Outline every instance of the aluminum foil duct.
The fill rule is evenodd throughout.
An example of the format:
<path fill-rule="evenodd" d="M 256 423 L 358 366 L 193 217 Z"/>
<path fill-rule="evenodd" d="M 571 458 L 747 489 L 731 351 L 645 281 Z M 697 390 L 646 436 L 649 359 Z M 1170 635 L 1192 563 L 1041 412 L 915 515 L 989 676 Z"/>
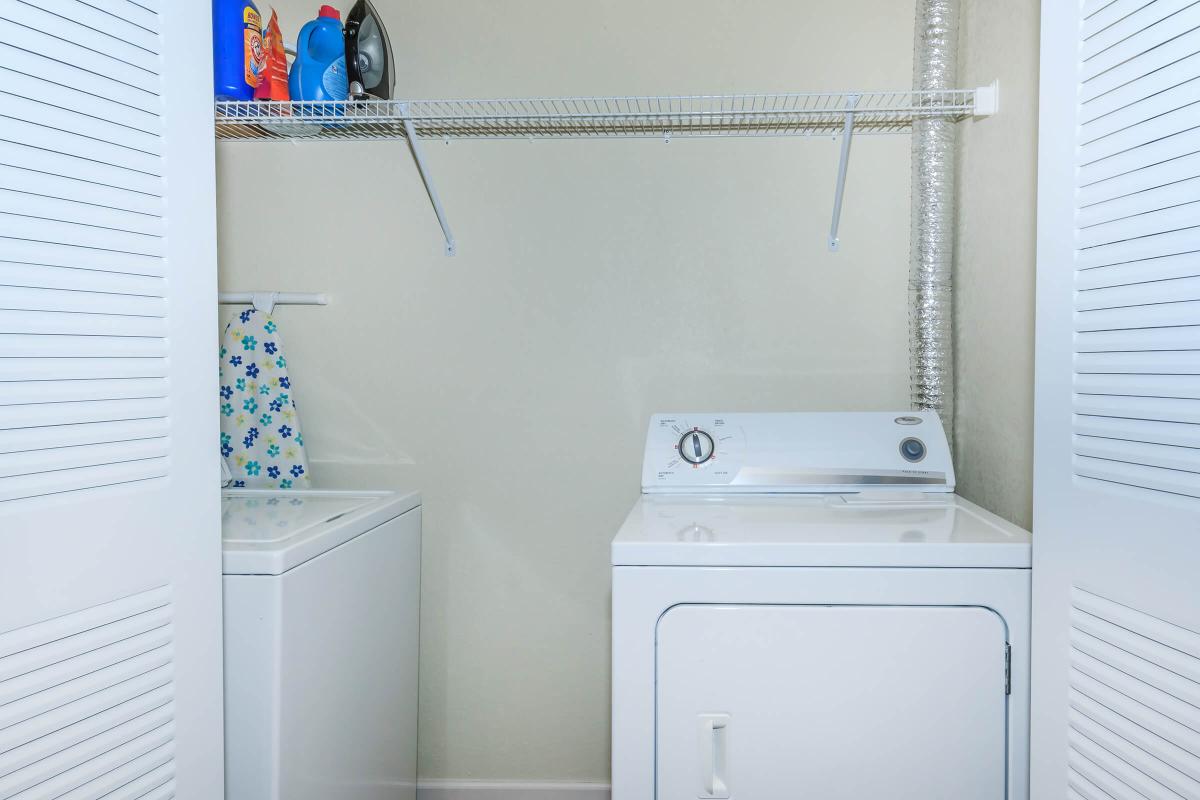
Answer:
<path fill-rule="evenodd" d="M 957 123 L 946 119 L 920 119 L 914 122 L 912 136 L 912 186 L 909 295 L 910 367 L 911 401 L 915 409 L 937 411 L 948 435 L 953 443 L 954 391 L 952 320 L 952 284 L 954 241 Z M 914 53 L 914 89 L 924 91 L 950 90 L 956 87 L 960 0 L 917 0 Z"/>

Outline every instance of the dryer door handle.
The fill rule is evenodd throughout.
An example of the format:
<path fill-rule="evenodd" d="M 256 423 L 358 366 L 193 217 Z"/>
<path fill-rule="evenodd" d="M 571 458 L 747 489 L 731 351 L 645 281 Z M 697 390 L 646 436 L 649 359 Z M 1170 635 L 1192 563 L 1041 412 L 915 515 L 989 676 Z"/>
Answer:
<path fill-rule="evenodd" d="M 707 800 L 723 800 L 731 796 L 727 784 L 727 743 L 730 719 L 730 715 L 726 713 L 699 714 L 698 721 L 698 733 L 699 757 L 703 793 L 698 796 Z"/>

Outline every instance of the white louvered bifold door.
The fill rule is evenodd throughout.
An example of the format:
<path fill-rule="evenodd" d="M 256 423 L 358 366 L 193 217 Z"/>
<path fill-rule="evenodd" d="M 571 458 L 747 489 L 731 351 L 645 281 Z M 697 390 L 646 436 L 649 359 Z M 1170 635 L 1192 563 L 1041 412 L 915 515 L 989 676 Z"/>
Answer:
<path fill-rule="evenodd" d="M 1032 797 L 1036 800 L 1200 800 L 1200 3 L 1196 0 L 1058 0 L 1043 3 L 1039 165 L 1038 302 L 1035 485 Z"/>
<path fill-rule="evenodd" d="M 221 798 L 220 540 L 218 466 L 212 443 L 216 428 L 216 284 L 210 4 L 203 0 L 0 0 L 0 799 Z"/>

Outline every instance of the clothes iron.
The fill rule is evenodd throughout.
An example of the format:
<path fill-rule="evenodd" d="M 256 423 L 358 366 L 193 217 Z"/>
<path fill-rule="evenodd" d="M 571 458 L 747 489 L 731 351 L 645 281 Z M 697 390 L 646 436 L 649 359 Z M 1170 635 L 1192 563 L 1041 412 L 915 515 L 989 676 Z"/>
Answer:
<path fill-rule="evenodd" d="M 347 66 L 350 84 L 349 94 L 352 99 L 392 99 L 395 83 L 392 49 L 386 30 L 378 13 L 368 0 L 358 0 L 348 14 L 344 28 Z"/>

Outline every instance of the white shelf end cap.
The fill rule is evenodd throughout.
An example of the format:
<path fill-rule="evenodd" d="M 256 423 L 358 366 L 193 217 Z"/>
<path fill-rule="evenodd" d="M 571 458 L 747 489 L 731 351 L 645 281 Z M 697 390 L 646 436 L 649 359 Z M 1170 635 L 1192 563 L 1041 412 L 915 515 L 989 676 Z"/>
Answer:
<path fill-rule="evenodd" d="M 986 117 L 994 115 L 999 112 L 999 85 L 998 80 L 994 80 L 990 85 L 976 88 L 974 100 L 974 117 Z"/>

